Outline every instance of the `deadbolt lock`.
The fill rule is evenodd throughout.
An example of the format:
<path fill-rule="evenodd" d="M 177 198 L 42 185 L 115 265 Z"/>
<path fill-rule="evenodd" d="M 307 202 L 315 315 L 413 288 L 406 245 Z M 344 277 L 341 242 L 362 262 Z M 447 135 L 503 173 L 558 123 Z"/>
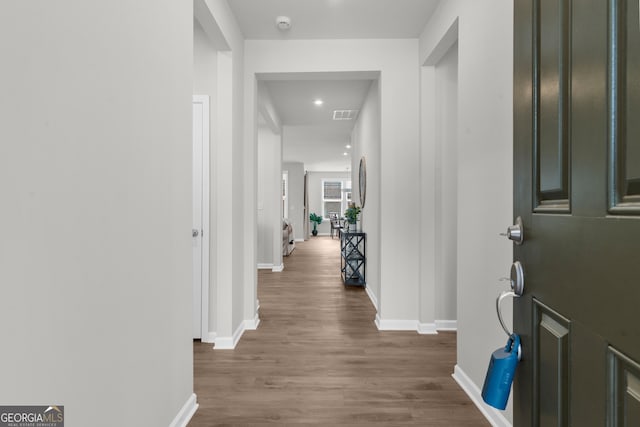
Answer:
<path fill-rule="evenodd" d="M 524 240 L 524 229 L 522 220 L 519 215 L 516 219 L 516 224 L 509 226 L 506 233 L 501 233 L 501 235 L 505 236 L 509 239 L 513 241 L 517 245 L 521 245 Z"/>

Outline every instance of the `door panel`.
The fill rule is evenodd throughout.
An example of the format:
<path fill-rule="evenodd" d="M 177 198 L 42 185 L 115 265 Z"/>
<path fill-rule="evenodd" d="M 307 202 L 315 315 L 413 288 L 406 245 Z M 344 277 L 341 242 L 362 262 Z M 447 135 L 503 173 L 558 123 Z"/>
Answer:
<path fill-rule="evenodd" d="M 514 329 L 522 337 L 523 357 L 514 381 L 514 426 L 582 426 L 640 425 L 640 322 L 637 307 L 640 300 L 640 265 L 637 261 L 640 245 L 640 173 L 640 29 L 638 0 L 516 0 L 514 22 L 514 215 L 523 217 L 525 242 L 514 248 L 514 259 L 523 263 L 525 274 L 525 294 L 514 301 Z"/>
<path fill-rule="evenodd" d="M 540 0 L 538 4 L 539 17 L 536 21 L 538 30 L 536 36 L 538 47 L 536 51 L 536 61 L 539 80 L 535 97 L 539 106 L 536 130 L 538 186 L 537 203 L 539 210 L 568 210 L 568 158 L 569 126 L 568 122 L 569 112 L 568 98 L 569 54 L 568 44 L 570 33 L 568 0 Z"/>
<path fill-rule="evenodd" d="M 640 68 L 640 25 L 638 1 L 617 0 L 612 2 L 610 44 L 616 49 L 611 49 L 609 57 L 610 67 L 609 78 L 610 96 L 612 101 L 610 105 L 611 147 L 610 153 L 612 170 L 610 171 L 611 181 L 611 212 L 622 214 L 640 214 L 640 123 L 638 119 L 640 112 L 640 81 L 636 73 Z"/>
<path fill-rule="evenodd" d="M 559 426 L 566 425 L 568 414 L 568 372 L 569 358 L 570 322 L 534 299 L 535 309 L 535 317 L 534 324 L 538 326 L 534 333 L 534 366 L 538 367 L 536 391 L 538 406 L 535 413 L 539 415 L 539 426 Z"/>
<path fill-rule="evenodd" d="M 624 150 L 626 154 L 626 162 L 624 166 L 626 170 L 624 176 L 626 180 L 625 185 L 622 189 L 624 196 L 640 196 L 640 119 L 640 80 L 636 74 L 640 67 L 640 13 L 638 0 L 626 2 L 625 20 L 626 27 L 619 32 L 619 37 L 625 40 L 624 50 L 626 58 L 626 66 L 624 67 L 626 91 L 631 96 L 625 96 L 625 122 L 626 132 L 624 140 Z"/>
<path fill-rule="evenodd" d="M 610 387 L 610 393 L 611 397 L 608 409 L 610 426 L 614 427 L 640 426 L 640 366 L 632 360 L 620 352 L 613 348 L 609 348 L 609 363 L 611 376 Z"/>

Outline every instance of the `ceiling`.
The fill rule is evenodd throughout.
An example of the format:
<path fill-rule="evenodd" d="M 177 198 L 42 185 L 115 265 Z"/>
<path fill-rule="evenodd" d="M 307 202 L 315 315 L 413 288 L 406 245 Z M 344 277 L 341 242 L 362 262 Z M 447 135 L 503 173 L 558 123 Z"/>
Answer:
<path fill-rule="evenodd" d="M 350 141 L 350 135 L 356 119 L 333 121 L 333 110 L 360 110 L 371 84 L 371 80 L 358 80 L 294 80 L 265 82 L 273 103 L 277 110 L 282 123 L 286 124 L 283 152 L 283 161 L 292 162 L 304 162 L 306 170 L 315 171 L 348 171 L 351 163 L 350 151 L 346 146 Z M 323 100 L 323 105 L 315 105 L 313 101 L 317 99 Z"/>
<path fill-rule="evenodd" d="M 307 39 L 418 38 L 440 0 L 227 0 L 246 39 L 263 39 L 272 40 Z M 332 121 L 333 110 L 360 109 L 368 92 L 371 82 L 377 79 L 377 75 L 359 75 L 355 73 L 311 73 L 306 75 L 296 74 L 284 74 L 258 77 L 264 82 L 274 108 L 286 129 L 282 160 L 303 162 L 307 171 L 344 171 L 350 169 L 351 161 L 350 155 L 343 156 L 355 121 Z M 276 16 L 284 15 L 291 18 L 292 28 L 285 33 L 276 27 Z M 325 102 L 320 107 L 313 104 L 314 99 L 321 99 Z"/>
<path fill-rule="evenodd" d="M 310 39 L 417 38 L 440 0 L 227 0 L 246 39 Z M 285 33 L 275 27 L 275 18 L 283 14 L 291 18 L 292 28 Z"/>
<path fill-rule="evenodd" d="M 371 82 L 370 78 L 363 80 L 299 80 L 269 81 L 265 82 L 273 103 L 277 106 L 277 111 L 282 122 L 288 125 L 325 125 L 343 128 L 350 132 L 353 126 L 353 120 L 333 121 L 333 110 L 359 110 L 367 93 Z M 323 105 L 315 105 L 313 100 L 323 100 Z"/>

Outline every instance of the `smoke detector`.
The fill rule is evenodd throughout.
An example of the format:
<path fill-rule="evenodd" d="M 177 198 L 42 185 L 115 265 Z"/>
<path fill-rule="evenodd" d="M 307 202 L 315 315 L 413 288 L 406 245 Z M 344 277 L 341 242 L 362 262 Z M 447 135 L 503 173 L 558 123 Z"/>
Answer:
<path fill-rule="evenodd" d="M 285 16 L 278 16 L 276 19 L 276 25 L 278 29 L 282 31 L 286 31 L 290 29 L 291 27 L 291 20 L 289 17 Z"/>

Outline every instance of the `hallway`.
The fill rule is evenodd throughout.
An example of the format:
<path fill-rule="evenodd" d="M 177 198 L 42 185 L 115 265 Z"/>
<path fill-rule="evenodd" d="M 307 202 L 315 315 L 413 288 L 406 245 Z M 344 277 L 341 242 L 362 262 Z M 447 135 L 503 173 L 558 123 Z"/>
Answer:
<path fill-rule="evenodd" d="M 285 258 L 285 271 L 278 273 L 262 270 L 258 273 L 258 292 L 261 322 L 257 330 L 245 332 L 235 350 L 212 351 L 210 344 L 194 342 L 194 386 L 200 407 L 190 423 L 190 427 L 222 425 L 297 425 L 301 424 L 367 426 L 375 425 L 386 426 L 414 425 L 427 426 L 481 426 L 489 424 L 451 377 L 456 357 L 455 333 L 441 333 L 437 335 L 420 335 L 414 332 L 379 332 L 374 324 L 375 310 L 363 289 L 343 287 L 339 272 L 339 241 L 323 236 L 298 244 L 291 256 Z"/>

